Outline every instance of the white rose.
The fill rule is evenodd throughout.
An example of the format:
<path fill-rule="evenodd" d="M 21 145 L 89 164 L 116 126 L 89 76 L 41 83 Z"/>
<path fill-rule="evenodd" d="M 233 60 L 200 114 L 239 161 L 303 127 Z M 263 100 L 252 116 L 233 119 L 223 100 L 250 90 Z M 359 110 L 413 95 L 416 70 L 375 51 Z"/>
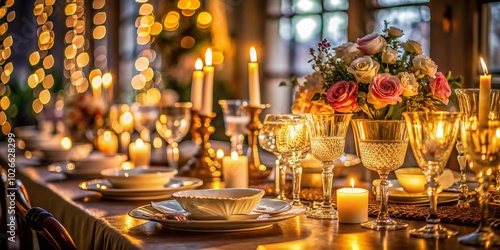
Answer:
<path fill-rule="evenodd" d="M 401 85 L 403 89 L 403 91 L 402 95 L 406 97 L 409 97 L 414 96 L 418 94 L 418 89 L 419 85 L 413 73 L 401 72 L 398 76 L 400 80 Z"/>
<path fill-rule="evenodd" d="M 426 75 L 432 78 L 434 77 L 437 71 L 437 65 L 433 62 L 431 58 L 425 55 L 417 55 L 412 61 L 414 70 L 420 72 L 420 74 L 416 74 L 417 78 L 423 77 L 421 75 L 421 74 Z"/>
<path fill-rule="evenodd" d="M 382 62 L 389 64 L 393 64 L 396 63 L 396 62 L 398 55 L 397 51 L 393 49 L 389 48 L 383 52 L 382 55 Z"/>
<path fill-rule="evenodd" d="M 353 60 L 362 56 L 363 56 L 363 52 L 359 50 L 358 50 L 357 46 L 359 45 L 356 44 L 351 42 L 347 42 L 335 48 L 334 47 L 335 53 L 335 58 L 339 58 L 343 61 L 348 65 L 352 63 Z"/>
<path fill-rule="evenodd" d="M 348 72 L 354 75 L 357 81 L 363 83 L 370 83 L 371 80 L 373 76 L 375 76 L 378 72 L 380 66 L 378 62 L 371 60 L 373 59 L 369 56 L 363 56 L 365 57 L 361 57 L 354 60 L 347 69 Z"/>
<path fill-rule="evenodd" d="M 406 43 L 402 44 L 403 49 L 411 53 L 417 53 L 415 54 L 420 55 L 423 53 L 422 50 L 421 45 L 417 42 L 413 40 L 408 40 Z"/>

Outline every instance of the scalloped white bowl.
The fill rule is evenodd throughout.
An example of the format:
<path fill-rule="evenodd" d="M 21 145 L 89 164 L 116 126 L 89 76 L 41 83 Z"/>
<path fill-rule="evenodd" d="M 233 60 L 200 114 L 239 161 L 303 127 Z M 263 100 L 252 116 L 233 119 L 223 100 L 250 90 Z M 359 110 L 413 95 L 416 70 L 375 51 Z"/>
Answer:
<path fill-rule="evenodd" d="M 257 206 L 264 194 L 264 190 L 249 188 L 227 188 L 223 189 L 205 189 L 180 191 L 172 194 L 172 197 L 189 213 L 194 216 L 222 216 L 244 214 L 248 214 Z"/>
<path fill-rule="evenodd" d="M 135 168 L 127 170 L 114 168 L 102 170 L 101 175 L 105 177 L 112 185 L 114 188 L 131 189 L 159 189 L 164 188 L 165 185 L 170 182 L 171 177 L 175 176 L 177 174 L 177 170 L 175 169 L 163 167 L 151 167 L 147 168 Z"/>

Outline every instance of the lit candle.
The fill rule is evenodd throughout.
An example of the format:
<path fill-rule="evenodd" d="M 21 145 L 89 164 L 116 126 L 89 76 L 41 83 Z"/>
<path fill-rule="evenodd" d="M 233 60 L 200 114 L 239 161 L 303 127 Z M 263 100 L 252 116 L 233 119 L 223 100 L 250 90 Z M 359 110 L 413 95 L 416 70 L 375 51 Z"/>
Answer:
<path fill-rule="evenodd" d="M 112 76 L 110 72 L 106 73 L 102 76 L 102 83 L 104 88 L 106 92 L 107 101 L 109 102 L 113 102 L 113 93 Z"/>
<path fill-rule="evenodd" d="M 249 89 L 249 93 L 250 105 L 253 106 L 257 106 L 261 104 L 260 97 L 259 71 L 256 51 L 254 47 L 251 47 L 250 52 L 250 61 L 248 64 L 248 69 Z"/>
<path fill-rule="evenodd" d="M 245 156 L 238 156 L 238 153 L 236 151 L 232 151 L 231 156 L 226 156 L 222 158 L 222 164 L 224 180 L 226 188 L 248 188 L 248 158 Z"/>
<path fill-rule="evenodd" d="M 202 105 L 203 105 L 200 110 L 200 115 L 210 115 L 213 111 L 212 107 L 213 97 L 213 84 L 214 72 L 214 68 L 212 65 L 212 52 L 210 48 L 206 50 L 205 60 L 205 64 L 206 64 L 203 68 L 204 75 L 203 94 L 203 98 Z"/>
<path fill-rule="evenodd" d="M 203 63 L 201 59 L 199 57 L 196 61 L 195 66 L 195 71 L 193 71 L 192 81 L 191 96 L 192 109 L 198 111 L 200 111 L 202 104 L 202 96 L 203 86 L 204 72 L 202 71 L 203 67 Z"/>
<path fill-rule="evenodd" d="M 484 61 L 481 57 L 480 60 L 483 72 L 483 75 L 480 75 L 480 79 L 479 88 L 480 89 L 479 98 L 478 116 L 479 126 L 482 127 L 487 126 L 490 109 L 491 87 L 491 76 L 488 72 L 488 70 Z"/>
<path fill-rule="evenodd" d="M 60 145 L 63 150 L 68 150 L 72 148 L 72 142 L 70 138 L 68 137 L 63 137 L 60 142 Z"/>
<path fill-rule="evenodd" d="M 99 98 L 100 96 L 101 98 L 102 77 L 100 75 L 93 77 L 91 80 L 92 91 L 94 96 Z"/>
<path fill-rule="evenodd" d="M 366 189 L 358 188 L 354 188 L 354 181 L 355 180 L 351 179 L 351 188 L 342 188 L 337 190 L 337 204 L 338 216 L 339 222 L 344 223 L 359 223 L 364 222 L 368 220 L 368 192 Z"/>
<path fill-rule="evenodd" d="M 129 133 L 133 131 L 133 116 L 131 112 L 127 111 L 120 115 L 119 122 L 123 130 L 124 131 Z"/>
<path fill-rule="evenodd" d="M 97 139 L 97 149 L 101 152 L 105 154 L 116 154 L 118 149 L 118 140 L 117 136 L 111 131 L 107 130 L 103 132 L 105 133 L 100 134 Z"/>
<path fill-rule="evenodd" d="M 129 154 L 130 160 L 135 166 L 140 167 L 148 167 L 149 165 L 151 153 L 151 147 L 150 143 L 144 142 L 140 139 L 136 139 L 138 140 L 136 142 L 132 142 L 129 146 Z"/>

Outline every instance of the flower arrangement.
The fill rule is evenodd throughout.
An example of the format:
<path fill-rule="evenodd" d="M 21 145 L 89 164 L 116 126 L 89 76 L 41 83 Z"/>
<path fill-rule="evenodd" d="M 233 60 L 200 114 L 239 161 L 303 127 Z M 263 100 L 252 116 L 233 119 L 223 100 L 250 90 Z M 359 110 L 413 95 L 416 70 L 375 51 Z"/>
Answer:
<path fill-rule="evenodd" d="M 316 72 L 312 74 L 305 77 L 304 83 L 299 83 L 299 81 L 294 78 L 292 86 L 299 86 L 295 94 L 294 102 L 291 108 L 292 113 L 296 114 L 311 113 L 319 114 L 324 113 L 332 113 L 334 112 L 331 106 L 326 103 L 322 100 L 311 100 L 316 93 L 320 93 L 324 94 L 323 87 L 324 83 L 322 78 L 320 74 Z"/>
<path fill-rule="evenodd" d="M 89 93 L 81 93 L 76 95 L 67 97 L 65 101 L 65 105 L 64 112 L 63 121 L 70 134 L 78 133 L 79 131 L 83 133 L 88 130 L 93 130 L 98 128 L 104 124 L 104 118 L 106 111 L 106 105 L 102 98 L 97 98 Z"/>
<path fill-rule="evenodd" d="M 422 48 L 418 42 L 411 40 L 404 42 L 397 40 L 404 34 L 401 29 L 394 27 L 388 27 L 387 21 L 382 35 L 374 33 L 357 39 L 356 43 L 348 42 L 337 47 L 332 48 L 326 39 L 320 42 L 317 49 L 311 48 L 310 52 L 313 57 L 310 61 L 314 70 L 322 76 L 324 93 L 317 93 L 311 100 L 323 99 L 337 112 L 352 112 L 359 118 L 386 120 L 391 119 L 402 119 L 403 111 L 422 111 L 443 109 L 448 103 L 450 96 L 455 92 L 451 89 L 459 88 L 464 80 L 460 77 L 452 78 L 450 73 L 445 75 L 437 70 L 437 66 L 431 58 L 422 54 Z"/>

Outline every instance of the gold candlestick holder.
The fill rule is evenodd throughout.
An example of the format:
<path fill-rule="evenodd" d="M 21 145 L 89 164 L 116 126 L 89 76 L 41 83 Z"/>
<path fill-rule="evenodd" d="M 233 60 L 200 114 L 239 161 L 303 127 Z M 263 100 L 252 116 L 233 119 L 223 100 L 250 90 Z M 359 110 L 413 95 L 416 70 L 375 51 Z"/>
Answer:
<path fill-rule="evenodd" d="M 264 183 L 270 174 L 272 170 L 268 167 L 261 163 L 259 154 L 258 141 L 258 136 L 259 132 L 262 127 L 262 124 L 259 118 L 260 114 L 264 108 L 268 108 L 271 106 L 268 104 L 263 104 L 258 106 L 243 105 L 243 108 L 248 112 L 250 116 L 250 120 L 247 125 L 248 133 L 248 145 L 247 156 L 249 160 L 248 166 L 249 180 L 249 184 L 253 184 L 252 185 Z"/>
<path fill-rule="evenodd" d="M 221 178 L 221 166 L 220 162 L 216 158 L 216 153 L 211 147 L 209 140 L 210 136 L 215 132 L 215 128 L 211 124 L 211 120 L 217 115 L 213 113 L 209 115 L 199 115 L 200 122 L 200 126 L 195 130 L 200 136 L 201 141 L 200 146 L 197 153 L 189 160 L 186 166 L 181 169 L 181 175 L 199 178 L 206 182 L 210 182 Z"/>
<path fill-rule="evenodd" d="M 197 145 L 200 145 L 202 142 L 202 138 L 198 130 L 201 126 L 201 121 L 199 115 L 199 111 L 191 109 L 191 116 L 190 133 L 192 137 L 192 141 Z"/>

